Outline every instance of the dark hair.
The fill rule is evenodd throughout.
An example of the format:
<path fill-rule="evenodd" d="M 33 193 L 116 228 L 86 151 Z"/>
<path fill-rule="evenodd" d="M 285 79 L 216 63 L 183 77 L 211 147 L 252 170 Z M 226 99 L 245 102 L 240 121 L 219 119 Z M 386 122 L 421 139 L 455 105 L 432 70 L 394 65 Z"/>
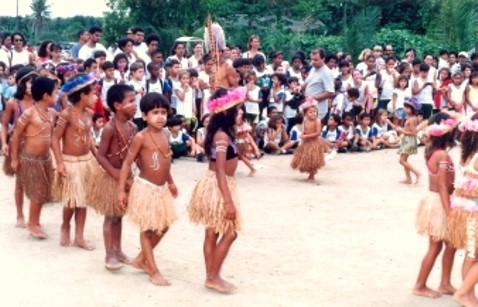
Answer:
<path fill-rule="evenodd" d="M 36 101 L 38 101 L 42 100 L 44 94 L 52 95 L 55 89 L 56 85 L 55 81 L 52 79 L 44 77 L 38 77 L 33 81 L 31 89 L 32 98 Z"/>
<path fill-rule="evenodd" d="M 171 60 L 167 60 L 165 64 L 165 67 L 168 68 L 168 67 L 170 68 L 174 66 L 175 65 L 180 65 L 180 62 L 178 60 L 174 59 L 169 59 Z"/>
<path fill-rule="evenodd" d="M 14 40 L 14 36 L 20 36 L 22 38 L 23 42 L 23 46 L 27 46 L 27 42 L 25 37 L 22 33 L 18 32 L 15 32 L 11 34 L 11 40 L 13 44 Z"/>
<path fill-rule="evenodd" d="M 322 48 L 317 48 L 312 50 L 311 55 L 315 55 L 318 54 L 322 60 L 323 59 L 325 58 L 325 50 Z M 337 60 L 337 55 L 336 58 Z"/>
<path fill-rule="evenodd" d="M 259 54 L 258 54 L 254 56 L 252 60 L 252 64 L 257 67 L 258 66 L 263 65 L 261 64 L 265 64 L 265 60 L 263 56 Z"/>
<path fill-rule="evenodd" d="M 350 69 L 350 65 L 349 62 L 345 60 L 341 60 L 338 65 L 339 69 L 341 69 L 343 67 L 349 67 Z"/>
<path fill-rule="evenodd" d="M 48 55 L 47 50 L 48 52 L 47 48 L 50 43 L 53 43 L 53 41 L 49 40 L 44 40 L 40 45 L 37 53 L 39 57 L 43 57 L 43 58 L 47 56 Z"/>
<path fill-rule="evenodd" d="M 354 115 L 353 117 L 352 113 L 348 112 L 344 112 L 342 115 L 342 120 L 344 120 L 348 117 L 352 119 L 353 121 Z"/>
<path fill-rule="evenodd" d="M 425 149 L 425 159 L 428 161 L 435 151 L 440 150 L 445 150 L 454 146 L 455 144 L 454 133 L 451 131 L 441 136 L 435 136 L 429 135 L 429 142 Z M 431 117 L 428 121 L 428 125 L 436 124 L 440 124 L 441 122 L 450 118 L 449 114 L 442 112 L 438 112 Z"/>
<path fill-rule="evenodd" d="M 156 108 L 162 108 L 166 109 L 168 114 L 169 114 L 171 109 L 170 104 L 168 100 L 164 95 L 157 93 L 152 92 L 147 94 L 141 98 L 140 103 L 140 109 L 142 113 L 146 114 L 150 111 Z"/>
<path fill-rule="evenodd" d="M 207 53 L 203 55 L 201 59 L 203 65 L 204 63 L 204 65 L 208 62 L 214 59 L 212 57 L 209 53 Z M 236 59 L 233 64 L 238 60 L 240 59 Z M 237 68 L 237 67 L 233 67 L 236 68 Z M 237 66 L 239 67 L 241 66 Z"/>
<path fill-rule="evenodd" d="M 325 58 L 324 62 L 327 63 L 332 60 L 335 60 L 336 62 L 338 61 L 338 57 L 333 53 L 329 53 L 331 54 L 327 54 L 325 57 Z"/>
<path fill-rule="evenodd" d="M 118 41 L 118 47 L 123 51 L 127 44 L 129 43 L 134 44 L 134 41 L 132 39 L 128 38 L 123 38 Z"/>
<path fill-rule="evenodd" d="M 276 77 L 278 80 L 280 84 L 281 85 L 285 85 L 287 81 L 286 77 L 284 74 L 276 73 L 275 73 L 270 76 L 270 77 L 272 81 L 272 78 Z"/>
<path fill-rule="evenodd" d="M 147 68 L 146 66 L 148 72 L 151 73 L 151 71 L 155 68 L 160 69 L 161 67 L 160 65 L 156 63 L 150 62 L 149 64 L 148 62 Z"/>
<path fill-rule="evenodd" d="M 213 142 L 215 134 L 220 130 L 227 134 L 232 143 L 235 139 L 235 135 L 234 128 L 236 122 L 237 112 L 237 108 L 232 107 L 222 112 L 215 113 L 211 116 L 209 125 L 207 131 L 205 141 L 205 150 L 206 156 L 210 157 L 213 146 Z M 227 90 L 223 88 L 219 88 L 210 96 L 210 100 L 216 99 L 227 95 Z"/>
<path fill-rule="evenodd" d="M 289 85 L 294 82 L 299 83 L 299 81 L 297 77 L 291 76 L 293 77 L 289 77 L 287 81 L 287 85 L 288 83 Z"/>
<path fill-rule="evenodd" d="M 33 83 L 38 75 L 34 74 L 24 78 L 23 77 L 30 73 L 34 71 L 34 69 L 28 66 L 27 66 L 20 68 L 16 74 L 15 79 L 17 85 L 17 89 L 14 95 L 14 98 L 18 100 L 23 100 L 26 93 L 26 84 L 30 79 Z M 21 81 L 19 80 L 22 79 Z"/>
<path fill-rule="evenodd" d="M 190 77 L 191 78 L 195 78 L 199 77 L 199 74 L 197 70 L 193 68 L 190 68 L 186 71 L 189 73 Z"/>
<path fill-rule="evenodd" d="M 4 70 L 5 73 L 6 71 L 6 64 L 2 61 L 0 61 L 0 68 L 1 66 Z"/>
<path fill-rule="evenodd" d="M 385 59 L 385 63 L 389 63 L 387 62 L 392 61 L 396 62 L 396 58 L 394 56 L 390 56 L 386 58 Z"/>
<path fill-rule="evenodd" d="M 276 122 L 280 120 L 282 120 L 284 123 L 284 117 L 282 115 L 278 114 L 270 118 L 268 125 L 268 128 L 275 129 L 276 129 Z"/>
<path fill-rule="evenodd" d="M 416 58 L 412 61 L 412 66 L 419 65 L 423 62 L 419 59 L 417 58 Z"/>
<path fill-rule="evenodd" d="M 144 67 L 142 63 L 141 63 L 136 62 L 132 63 L 130 67 L 130 71 L 133 73 L 141 69 L 145 70 L 144 69 Z"/>
<path fill-rule="evenodd" d="M 61 45 L 56 43 L 52 43 L 50 46 L 49 51 L 52 52 L 56 50 L 60 50 L 59 51 L 63 50 L 62 46 Z"/>
<path fill-rule="evenodd" d="M 170 118 L 169 118 L 167 122 L 167 126 L 169 127 L 180 126 L 183 124 L 183 119 L 179 116 L 174 116 Z"/>
<path fill-rule="evenodd" d="M 77 37 L 78 39 L 87 31 L 83 29 L 77 32 Z"/>
<path fill-rule="evenodd" d="M 100 57 L 105 57 L 106 59 L 106 55 L 107 56 L 105 51 L 101 50 L 96 50 L 93 54 L 93 58 L 96 59 Z"/>
<path fill-rule="evenodd" d="M 410 64 L 406 62 L 402 62 L 398 65 L 398 69 L 397 70 L 399 74 L 403 74 L 403 72 L 404 72 L 406 68 L 410 66 Z"/>
<path fill-rule="evenodd" d="M 340 116 L 337 114 L 331 114 L 329 117 L 329 119 L 333 119 L 337 124 L 340 124 L 341 120 Z"/>
<path fill-rule="evenodd" d="M 149 45 L 151 42 L 156 41 L 157 41 L 159 45 L 160 40 L 160 38 L 157 34 L 153 33 L 154 34 L 149 34 L 146 38 L 145 43 L 146 41 L 146 45 Z"/>
<path fill-rule="evenodd" d="M 371 54 L 367 56 L 365 60 L 366 61 L 368 61 L 370 59 L 376 60 L 375 56 Z"/>
<path fill-rule="evenodd" d="M 371 119 L 371 115 L 369 113 L 363 112 L 365 113 L 361 113 L 359 116 L 359 120 L 361 121 L 366 118 L 367 118 Z"/>
<path fill-rule="evenodd" d="M 186 50 L 186 44 L 184 42 L 176 41 L 173 46 L 171 50 L 171 55 L 175 55 L 176 54 L 176 50 L 179 45 L 183 45 L 183 46 Z"/>
<path fill-rule="evenodd" d="M 408 83 L 406 83 L 406 88 L 408 88 L 409 80 L 407 77 L 408 76 L 403 75 L 399 75 L 398 79 L 397 77 L 396 86 L 398 89 L 399 85 L 399 84 L 401 80 L 404 80 Z"/>
<path fill-rule="evenodd" d="M 131 86 L 124 84 L 114 84 L 116 85 L 111 86 L 107 92 L 106 99 L 107 104 L 110 109 L 113 113 L 116 113 L 116 109 L 114 105 L 116 102 L 121 103 L 122 103 L 125 98 L 127 92 L 134 92 L 134 90 Z"/>
<path fill-rule="evenodd" d="M 114 69 L 119 69 L 118 64 L 118 63 L 121 59 L 125 59 L 126 61 L 125 72 L 128 71 L 129 67 L 129 61 L 126 55 L 122 53 L 119 53 L 114 57 L 113 62 Z"/>
<path fill-rule="evenodd" d="M 100 119 L 104 118 L 102 114 L 100 113 L 94 113 L 92 117 L 92 122 L 95 123 Z"/>
<path fill-rule="evenodd" d="M 151 59 L 155 57 L 155 56 L 159 54 L 159 55 L 163 56 L 162 52 L 158 49 L 157 49 L 152 52 L 150 58 L 151 56 Z"/>
<path fill-rule="evenodd" d="M 11 38 L 10 34 L 11 35 L 9 32 L 3 32 L 3 37 L 1 43 L 2 41 L 2 45 L 4 44 L 6 39 L 10 37 Z"/>
<path fill-rule="evenodd" d="M 448 55 L 451 56 L 449 55 L 454 55 L 457 59 L 458 55 L 459 54 L 455 51 L 450 51 Z"/>
<path fill-rule="evenodd" d="M 354 98 L 358 98 L 360 97 L 360 93 L 358 89 L 356 88 L 351 88 L 347 89 L 347 95 L 350 97 Z"/>
<path fill-rule="evenodd" d="M 68 95 L 68 100 L 73 104 L 74 104 L 78 103 L 81 99 L 81 94 L 88 95 L 94 90 L 95 82 L 91 84 L 82 88 Z M 68 81 L 70 82 L 74 82 L 78 79 L 83 79 L 85 78 L 85 74 L 78 74 Z"/>
<path fill-rule="evenodd" d="M 439 55 L 441 56 L 446 54 L 447 55 L 448 55 L 448 51 L 446 49 L 442 49 L 439 51 Z"/>
<path fill-rule="evenodd" d="M 96 60 L 92 58 L 88 58 L 84 63 L 83 66 L 86 71 L 86 68 L 91 68 L 91 67 L 95 62 L 96 64 Z"/>
<path fill-rule="evenodd" d="M 428 72 L 430 68 L 428 64 L 424 63 L 423 63 L 421 64 L 420 65 L 420 72 Z"/>
<path fill-rule="evenodd" d="M 304 119 L 304 117 L 301 113 L 297 113 L 295 117 L 296 123 L 297 124 L 302 124 Z"/>
<path fill-rule="evenodd" d="M 134 26 L 136 27 L 131 28 L 131 32 L 134 34 L 136 34 L 138 32 L 144 33 L 144 29 L 138 26 Z"/>
<path fill-rule="evenodd" d="M 471 82 L 473 78 L 477 78 L 478 76 L 478 70 L 477 72 L 476 70 L 472 72 L 469 78 L 469 83 L 470 85 L 473 83 Z"/>
<path fill-rule="evenodd" d="M 102 65 L 102 70 L 106 71 L 108 69 L 112 69 L 110 68 L 114 69 L 114 67 L 113 63 L 109 61 L 105 61 Z"/>
<path fill-rule="evenodd" d="M 98 32 L 102 33 L 102 28 L 98 26 L 93 26 L 89 29 L 89 33 L 91 34 L 95 34 L 94 33 Z"/>
<path fill-rule="evenodd" d="M 462 134 L 461 139 L 461 162 L 464 164 L 473 154 L 477 152 L 478 146 L 478 134 L 477 132 L 465 130 Z M 478 113 L 475 113 L 471 118 L 471 120 L 477 120 L 478 118 Z"/>

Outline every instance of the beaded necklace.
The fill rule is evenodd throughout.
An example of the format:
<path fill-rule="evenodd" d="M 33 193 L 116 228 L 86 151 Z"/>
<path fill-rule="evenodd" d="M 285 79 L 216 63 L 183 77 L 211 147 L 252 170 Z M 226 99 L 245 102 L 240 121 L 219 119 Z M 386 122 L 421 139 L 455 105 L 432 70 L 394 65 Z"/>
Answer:
<path fill-rule="evenodd" d="M 121 162 L 122 161 L 123 161 L 125 157 L 124 158 L 122 154 L 129 148 L 132 141 L 134 137 L 134 129 L 133 124 L 129 121 L 127 122 L 129 139 L 127 141 L 124 136 L 119 129 L 115 118 L 113 118 L 112 121 L 112 125 L 114 126 L 117 136 L 117 144 L 119 149 L 118 152 L 109 155 L 109 157 L 114 156 L 118 156 Z"/>
<path fill-rule="evenodd" d="M 155 147 L 155 152 L 158 152 L 162 154 L 164 158 L 168 159 L 172 156 L 172 152 L 170 148 L 169 147 L 169 152 L 166 154 L 162 151 L 154 139 L 154 137 L 153 136 L 148 128 L 146 128 L 147 131 L 149 136 L 151 139 Z"/>

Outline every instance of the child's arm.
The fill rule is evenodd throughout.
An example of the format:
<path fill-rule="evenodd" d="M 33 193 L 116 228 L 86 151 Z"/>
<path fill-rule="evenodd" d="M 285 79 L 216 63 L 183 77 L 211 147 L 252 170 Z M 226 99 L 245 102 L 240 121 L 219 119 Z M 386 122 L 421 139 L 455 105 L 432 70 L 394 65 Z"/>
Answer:
<path fill-rule="evenodd" d="M 273 142 L 275 138 L 276 134 L 276 132 L 271 128 L 267 128 L 267 135 L 269 142 Z"/>
<path fill-rule="evenodd" d="M 449 171 L 450 163 L 448 154 L 444 151 L 440 151 L 436 156 L 438 160 L 438 190 L 443 208 L 444 208 L 446 213 L 448 214 L 450 210 L 450 182 L 448 177 L 449 175 Z M 475 163 L 474 168 L 477 169 L 477 168 L 476 161 Z"/>
<path fill-rule="evenodd" d="M 132 163 L 134 162 L 140 151 L 142 147 L 143 141 L 143 135 L 139 133 L 134 136 L 131 146 L 129 150 L 128 154 L 123 162 L 119 175 L 118 188 L 118 202 L 122 208 L 126 208 L 127 204 L 127 195 L 125 190 L 127 181 L 131 168 Z"/>
<path fill-rule="evenodd" d="M 195 155 L 196 153 L 196 144 L 194 138 L 190 136 L 187 134 L 186 134 L 188 138 L 187 142 L 189 142 L 190 149 L 190 153 L 191 155 Z"/>
<path fill-rule="evenodd" d="M 17 172 L 18 168 L 18 161 L 20 142 L 22 136 L 31 118 L 30 110 L 26 110 L 19 119 L 18 119 L 14 129 L 11 145 L 11 167 L 14 172 Z"/>
<path fill-rule="evenodd" d="M 177 96 L 179 100 L 184 101 L 185 97 L 185 94 L 186 90 L 183 91 L 182 87 L 181 89 L 176 89 L 175 91 Z"/>
<path fill-rule="evenodd" d="M 56 123 L 52 137 L 52 141 L 51 145 L 52 149 L 57 165 L 57 172 L 61 175 L 65 177 L 67 175 L 64 164 L 62 158 L 60 144 L 62 138 L 66 130 L 66 126 L 68 125 L 69 117 L 69 108 L 61 112 Z"/>
<path fill-rule="evenodd" d="M 451 91 L 452 91 L 451 87 L 448 87 L 446 93 L 446 97 L 447 97 L 446 99 L 449 105 L 453 107 L 454 105 L 455 107 L 457 103 L 453 100 L 451 98 Z"/>
<path fill-rule="evenodd" d="M 2 154 L 6 156 L 10 155 L 9 154 L 9 150 L 7 140 L 7 136 L 9 132 L 9 121 L 11 117 L 12 119 L 14 112 L 14 104 L 15 104 L 14 100 L 11 100 L 6 103 L 6 106 L 5 111 L 2 118 L 2 126 L 0 132 L 2 147 Z"/>
<path fill-rule="evenodd" d="M 110 162 L 107 157 L 107 153 L 114 133 L 112 126 L 105 126 L 102 135 L 96 157 L 98 162 L 108 174 L 116 180 L 119 181 L 120 169 L 115 168 Z M 122 148 L 117 148 L 120 150 Z"/>
<path fill-rule="evenodd" d="M 395 116 L 396 112 L 396 107 L 397 95 L 398 97 L 397 93 L 394 92 L 392 95 L 392 115 Z"/>
<path fill-rule="evenodd" d="M 316 120 L 316 128 L 315 132 L 307 134 L 302 134 L 301 138 L 304 139 L 311 139 L 319 137 L 321 135 L 322 129 L 320 120 Z"/>
<path fill-rule="evenodd" d="M 218 132 L 214 138 L 214 142 L 216 149 L 216 177 L 218 182 L 218 186 L 224 200 L 224 208 L 225 218 L 231 220 L 235 220 L 236 216 L 236 210 L 235 205 L 232 198 L 231 193 L 228 187 L 225 170 L 226 166 L 226 158 L 227 148 L 229 144 L 229 139 L 227 135 L 223 132 Z"/>

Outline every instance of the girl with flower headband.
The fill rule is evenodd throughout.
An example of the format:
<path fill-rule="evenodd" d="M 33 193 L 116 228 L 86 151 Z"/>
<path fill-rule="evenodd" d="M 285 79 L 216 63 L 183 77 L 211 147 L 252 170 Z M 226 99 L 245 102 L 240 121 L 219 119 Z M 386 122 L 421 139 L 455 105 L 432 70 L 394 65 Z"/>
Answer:
<path fill-rule="evenodd" d="M 450 205 L 450 195 L 453 190 L 453 182 L 455 177 L 454 166 L 452 161 L 448 153 L 448 149 L 454 146 L 454 140 L 453 131 L 455 126 L 455 122 L 448 114 L 440 112 L 434 115 L 430 120 L 431 125 L 426 129 L 426 133 L 429 137 L 429 141 L 425 150 L 425 158 L 428 171 L 429 184 L 429 188 L 426 194 L 420 200 L 416 215 L 416 226 L 418 234 L 429 236 L 429 248 L 424 258 L 423 258 L 417 280 L 413 290 L 413 295 L 423 296 L 434 298 L 438 297 L 442 294 L 452 294 L 456 291 L 453 287 L 450 282 L 455 250 L 449 242 L 449 236 L 447 228 L 447 216 L 451 210 Z M 445 247 L 443 255 L 441 281 L 437 292 L 427 287 L 426 282 L 437 258 L 443 248 L 443 244 Z"/>
<path fill-rule="evenodd" d="M 240 159 L 250 170 L 249 176 L 255 176 L 256 170 L 250 160 L 254 157 L 258 159 L 262 157 L 257 146 L 252 137 L 252 128 L 250 124 L 244 120 L 245 108 L 241 108 L 238 112 L 235 129 L 236 142 L 239 154 Z"/>
<path fill-rule="evenodd" d="M 4 156 L 3 172 L 7 175 L 12 177 L 15 173 L 11 167 L 11 156 L 10 139 L 13 134 L 13 129 L 18 119 L 20 118 L 24 111 L 33 106 L 34 102 L 31 93 L 31 88 L 33 81 L 37 78 L 37 74 L 31 67 L 23 67 L 17 73 L 15 79 L 17 86 L 17 90 L 13 98 L 6 103 L 5 112 L 2 121 L 2 128 L 0 132 L 2 147 L 2 153 Z M 15 202 L 17 213 L 17 218 L 16 227 L 26 227 L 23 212 L 23 190 L 16 179 L 15 186 Z"/>
<path fill-rule="evenodd" d="M 461 154 L 459 175 L 455 183 L 455 190 L 451 202 L 451 212 L 448 219 L 448 227 L 450 234 L 450 241 L 455 248 L 465 250 L 465 257 L 462 269 L 463 284 L 454 295 L 454 299 L 462 305 L 467 306 L 478 306 L 478 300 L 475 295 L 474 288 L 478 281 L 477 243 L 478 239 L 477 223 L 478 221 L 478 114 L 474 114 L 471 118 L 460 123 L 459 129 L 462 133 L 461 138 Z"/>
<path fill-rule="evenodd" d="M 301 139 L 302 141 L 298 148 L 295 150 L 293 159 L 290 166 L 294 169 L 297 169 L 301 172 L 305 172 L 309 174 L 307 181 L 311 182 L 315 182 L 315 175 L 319 169 L 325 165 L 324 158 L 324 149 L 322 141 L 320 140 L 320 136 L 322 129 L 320 120 L 317 116 L 317 112 L 318 112 L 315 100 L 309 97 L 300 107 L 300 109 L 304 114 L 304 118 Z"/>
<path fill-rule="evenodd" d="M 221 278 L 220 271 L 225 258 L 241 227 L 241 215 L 239 209 L 239 200 L 234 176 L 238 163 L 238 152 L 235 142 L 235 133 L 234 129 L 238 112 L 238 105 L 244 101 L 247 91 L 243 86 L 230 91 L 220 88 L 215 91 L 210 98 L 208 108 L 211 113 L 210 122 L 208 126 L 205 142 L 205 152 L 210 161 L 207 173 L 195 186 L 188 208 L 189 215 L 191 222 L 204 224 L 205 228 L 204 254 L 206 266 L 206 287 L 223 293 L 231 293 L 236 287 Z"/>

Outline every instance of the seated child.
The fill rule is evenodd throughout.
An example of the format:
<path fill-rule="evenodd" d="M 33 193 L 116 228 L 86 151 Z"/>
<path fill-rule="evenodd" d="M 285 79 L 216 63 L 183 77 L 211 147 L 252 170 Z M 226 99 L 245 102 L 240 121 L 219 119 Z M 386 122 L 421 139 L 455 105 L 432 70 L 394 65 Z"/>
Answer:
<path fill-rule="evenodd" d="M 170 144 L 173 155 L 172 154 L 173 160 L 182 157 L 180 156 L 185 156 L 194 157 L 196 154 L 195 144 L 194 139 L 182 130 L 182 126 L 183 122 L 179 117 L 175 116 L 168 120 L 167 124 L 171 132 L 170 137 Z"/>
<path fill-rule="evenodd" d="M 205 141 L 207 132 L 207 128 L 209 124 L 210 118 L 210 114 L 206 114 L 202 117 L 201 122 L 201 127 L 197 129 L 196 134 L 196 141 L 197 161 L 200 162 L 204 162 L 205 152 Z"/>
<path fill-rule="evenodd" d="M 360 93 L 358 89 L 354 88 L 349 88 L 347 91 L 347 98 L 348 104 L 346 108 L 346 111 L 351 112 L 352 116 L 353 114 L 354 120 L 355 122 L 359 122 L 359 115 L 364 111 L 364 107 L 359 103 L 358 99 L 360 95 Z"/>
<path fill-rule="evenodd" d="M 340 149 L 347 148 L 348 143 L 343 137 L 342 132 L 339 126 L 340 122 L 340 117 L 336 114 L 331 114 L 328 119 L 328 123 L 322 130 L 321 136 L 323 140 L 328 147 L 334 148 L 338 150 Z"/>
<path fill-rule="evenodd" d="M 359 151 L 366 151 L 366 152 L 370 151 L 373 143 L 372 138 L 372 130 L 370 126 L 371 118 L 369 114 L 367 113 L 362 113 L 359 117 L 359 123 L 356 127 L 356 135 L 354 141 L 355 145 L 356 143 Z"/>
<path fill-rule="evenodd" d="M 349 112 L 344 112 L 342 118 L 342 124 L 340 127 L 342 134 L 341 139 L 346 142 L 347 142 L 347 148 L 342 148 L 339 152 L 353 151 L 357 151 L 358 147 L 357 146 L 354 142 L 355 136 L 354 119 L 353 115 Z"/>
<path fill-rule="evenodd" d="M 265 145 L 265 139 L 267 132 L 270 118 L 274 117 L 278 114 L 277 109 L 276 107 L 269 107 L 268 109 L 268 113 L 267 117 L 263 120 L 260 121 L 256 126 L 256 143 L 260 149 L 263 149 Z"/>
<path fill-rule="evenodd" d="M 290 133 L 290 139 L 293 143 L 294 141 L 294 146 L 291 148 L 295 148 L 298 147 L 301 143 L 302 139 L 301 138 L 303 127 L 303 117 L 299 112 L 295 118 L 295 122 L 296 124 L 291 128 Z"/>
<path fill-rule="evenodd" d="M 289 138 L 287 134 L 284 122 L 284 118 L 280 115 L 276 115 L 270 119 L 268 125 L 267 133 L 264 137 L 264 149 L 266 153 L 283 154 L 292 154 L 293 152 L 292 148 L 295 144 Z"/>
<path fill-rule="evenodd" d="M 98 147 L 102 136 L 104 124 L 105 124 L 103 115 L 99 113 L 95 113 L 92 118 L 93 125 L 92 125 L 91 129 L 94 143 L 96 147 Z"/>
<path fill-rule="evenodd" d="M 372 149 L 382 149 L 383 147 L 392 148 L 399 147 L 400 140 L 399 138 L 395 138 L 391 135 L 387 135 L 385 138 L 385 133 L 391 129 L 390 121 L 389 120 L 387 111 L 383 109 L 379 109 L 376 118 L 376 122 L 372 126 L 372 141 L 373 139 Z"/>

